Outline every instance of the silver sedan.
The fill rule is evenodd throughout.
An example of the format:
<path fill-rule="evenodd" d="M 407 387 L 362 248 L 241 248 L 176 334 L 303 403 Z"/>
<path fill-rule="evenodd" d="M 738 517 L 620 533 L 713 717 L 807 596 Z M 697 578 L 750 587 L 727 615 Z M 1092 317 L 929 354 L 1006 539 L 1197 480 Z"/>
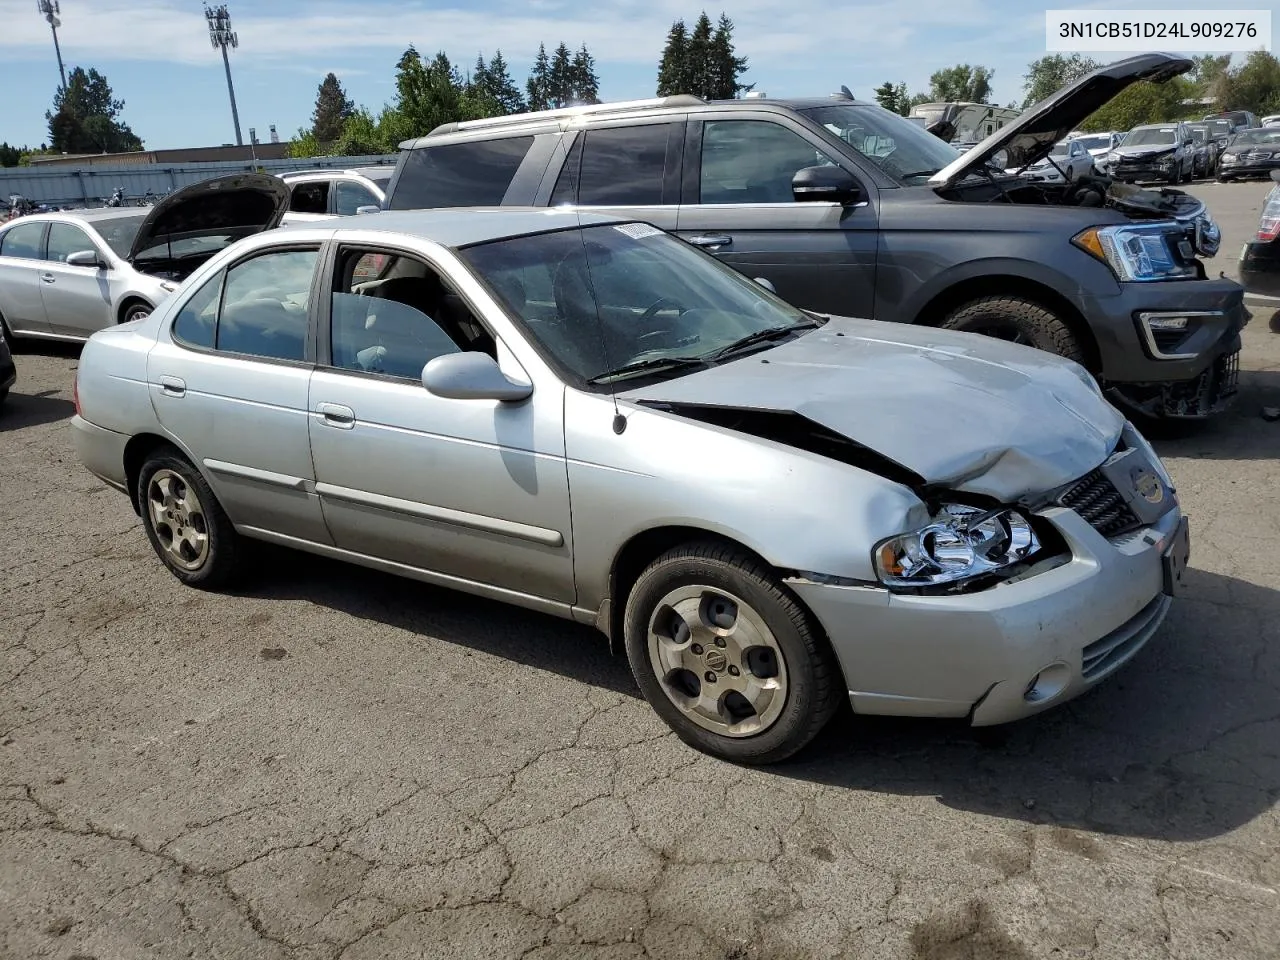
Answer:
<path fill-rule="evenodd" d="M 72 430 L 78 455 L 88 469 L 130 498 L 161 561 L 185 584 L 212 589 L 234 578 L 252 540 L 281 544 L 596 625 L 627 658 L 651 706 L 690 745 L 739 762 L 776 762 L 806 745 L 847 696 L 858 713 L 970 718 L 975 725 L 1009 722 L 1066 701 L 1118 670 L 1153 636 L 1168 611 L 1188 555 L 1187 529 L 1170 479 L 1148 444 L 1101 395 L 1083 368 L 1043 352 L 974 335 L 806 314 L 693 247 L 648 225 L 561 209 L 400 212 L 286 228 L 238 243 L 201 267 L 182 290 L 137 325 L 95 333 L 81 355 Z"/>
<path fill-rule="evenodd" d="M 106 208 L 25 216 L 0 227 L 0 325 L 10 336 L 81 341 L 100 328 L 141 318 L 167 297 L 190 272 L 236 239 L 276 226 L 287 208 L 288 192 L 276 178 L 258 174 L 236 174 L 203 181 L 171 194 L 150 209 Z"/>

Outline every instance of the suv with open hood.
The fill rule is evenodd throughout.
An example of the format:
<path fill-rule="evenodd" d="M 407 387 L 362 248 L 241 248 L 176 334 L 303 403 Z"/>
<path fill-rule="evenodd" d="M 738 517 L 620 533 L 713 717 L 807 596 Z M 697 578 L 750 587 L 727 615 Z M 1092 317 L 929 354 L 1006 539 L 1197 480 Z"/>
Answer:
<path fill-rule="evenodd" d="M 811 311 L 979 331 L 1037 346 L 1083 362 L 1128 408 L 1155 416 L 1202 417 L 1221 407 L 1234 391 L 1239 331 L 1247 317 L 1238 283 L 1209 275 L 1201 259 L 1215 254 L 1220 235 L 1201 202 L 1176 190 L 1149 191 L 1087 175 L 1066 183 L 1034 183 L 1005 173 L 1038 161 L 1097 108 L 1138 80 L 1165 81 L 1192 68 L 1188 59 L 1150 53 L 1097 70 L 1027 111 L 964 154 L 896 114 L 846 96 L 797 100 L 757 99 L 710 102 L 687 96 L 556 110 L 445 125 L 404 145 L 383 209 L 459 206 L 576 204 L 647 221 L 680 235 L 749 275 L 767 280 L 784 298 Z"/>

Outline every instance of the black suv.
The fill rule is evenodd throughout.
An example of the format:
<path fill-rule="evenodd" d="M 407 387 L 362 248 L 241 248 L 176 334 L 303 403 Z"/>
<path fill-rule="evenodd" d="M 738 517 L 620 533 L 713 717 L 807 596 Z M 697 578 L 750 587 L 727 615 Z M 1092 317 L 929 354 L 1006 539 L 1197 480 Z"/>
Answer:
<path fill-rule="evenodd" d="M 964 154 L 898 115 L 844 95 L 806 100 L 748 99 L 710 103 L 688 96 L 549 111 L 444 125 L 403 146 L 384 209 L 511 205 L 578 205 L 649 221 L 698 245 L 802 307 L 818 312 L 942 326 L 999 336 L 1058 353 L 1083 363 L 1131 412 L 1160 417 L 1204 417 L 1223 407 L 1235 392 L 1239 332 L 1248 318 L 1239 284 L 1207 273 L 1201 258 L 1215 254 L 1220 235 L 1201 202 L 1177 190 L 1148 191 L 1088 175 L 1057 183 L 1034 183 L 1016 174 L 1042 158 L 1088 115 L 1138 79 L 1163 82 L 1192 68 L 1190 60 L 1152 53 L 1104 67 L 1037 105 Z"/>

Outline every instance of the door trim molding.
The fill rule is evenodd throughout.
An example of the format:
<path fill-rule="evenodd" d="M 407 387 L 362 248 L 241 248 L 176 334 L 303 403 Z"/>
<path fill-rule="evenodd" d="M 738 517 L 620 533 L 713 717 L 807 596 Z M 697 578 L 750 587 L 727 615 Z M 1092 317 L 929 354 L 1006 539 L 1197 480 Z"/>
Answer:
<path fill-rule="evenodd" d="M 309 483 L 306 479 L 214 459 L 205 459 L 201 462 L 211 472 L 219 475 L 233 477 L 296 490 L 306 490 Z"/>
<path fill-rule="evenodd" d="M 315 489 L 320 496 L 397 513 L 501 535 L 552 547 L 562 547 L 565 541 L 561 532 L 508 520 L 486 516 L 321 482 L 316 482 Z"/>

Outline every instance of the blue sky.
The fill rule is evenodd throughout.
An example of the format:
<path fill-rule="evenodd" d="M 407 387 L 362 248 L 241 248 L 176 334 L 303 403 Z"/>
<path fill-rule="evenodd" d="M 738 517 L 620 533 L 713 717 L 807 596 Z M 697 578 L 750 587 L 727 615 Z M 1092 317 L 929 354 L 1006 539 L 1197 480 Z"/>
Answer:
<path fill-rule="evenodd" d="M 241 46 L 231 54 L 242 128 L 255 127 L 264 142 L 271 122 L 285 139 L 310 119 L 317 86 L 325 73 L 334 70 L 355 102 L 377 108 L 390 99 L 395 60 L 410 42 L 426 54 L 442 49 L 464 66 L 500 47 L 521 86 L 540 40 L 552 49 L 561 39 L 574 48 L 585 42 L 596 57 L 603 100 L 653 96 L 658 58 L 670 23 L 679 16 L 691 23 L 702 8 L 698 0 L 439 0 L 227 0 Z M 737 51 L 751 59 L 747 79 L 772 95 L 821 95 L 847 85 L 862 98 L 883 80 L 905 81 L 912 90 L 925 89 L 932 70 L 962 61 L 992 66 L 996 101 L 1020 100 L 1026 63 L 1044 53 L 1044 9 L 1117 6 L 1099 0 L 1038 4 L 1009 0 L 935 0 L 860 2 L 828 0 L 723 0 L 706 8 L 713 18 L 723 9 L 734 21 Z M 59 36 L 66 64 L 98 67 L 126 103 L 123 117 L 150 148 L 200 146 L 234 141 L 221 60 L 210 44 L 199 0 L 62 0 Z M 34 145 L 48 139 L 44 115 L 59 81 L 51 37 L 32 0 L 0 0 L 0 141 Z M 1125 0 L 1125 9 L 1204 9 L 1200 2 Z M 1276 3 L 1239 2 L 1239 7 L 1275 8 Z"/>

